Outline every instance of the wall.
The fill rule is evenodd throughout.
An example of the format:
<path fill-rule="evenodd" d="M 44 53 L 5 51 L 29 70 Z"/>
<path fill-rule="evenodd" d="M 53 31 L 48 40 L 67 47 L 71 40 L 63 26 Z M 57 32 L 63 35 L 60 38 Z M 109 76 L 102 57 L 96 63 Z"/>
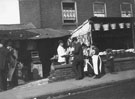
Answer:
<path fill-rule="evenodd" d="M 104 2 L 106 3 L 107 11 L 107 17 L 118 17 L 122 16 L 120 14 L 120 6 L 121 2 L 129 2 L 133 3 L 133 0 L 75 0 L 77 3 L 77 8 L 78 20 L 78 24 L 76 25 L 62 25 L 62 21 L 61 6 L 61 1 L 63 0 L 40 0 L 41 8 L 41 21 L 42 27 L 50 27 L 55 28 L 70 29 L 74 29 L 79 25 L 83 23 L 84 21 L 93 16 L 93 5 L 92 7 L 93 2 Z"/>
<path fill-rule="evenodd" d="M 40 0 L 41 2 L 40 1 L 41 7 L 41 18 L 42 22 L 41 20 L 42 27 L 49 28 L 47 27 L 56 28 L 64 28 L 66 27 L 62 26 L 62 21 L 61 6 L 61 0 Z"/>
<path fill-rule="evenodd" d="M 25 24 L 30 22 L 33 23 L 38 29 L 40 26 L 40 11 L 39 0 L 21 0 L 19 1 L 20 11 L 20 22 L 21 24 Z"/>

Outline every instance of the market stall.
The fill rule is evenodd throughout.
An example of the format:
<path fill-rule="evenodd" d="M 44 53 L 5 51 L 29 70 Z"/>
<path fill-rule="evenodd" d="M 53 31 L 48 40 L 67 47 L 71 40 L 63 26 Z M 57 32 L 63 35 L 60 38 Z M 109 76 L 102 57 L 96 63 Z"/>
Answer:
<path fill-rule="evenodd" d="M 59 29 L 47 28 L 44 28 L 40 29 L 30 29 L 26 31 L 36 33 L 40 34 L 34 37 L 29 38 L 28 43 L 29 47 L 27 47 L 28 51 L 31 53 L 35 53 L 37 57 L 38 58 L 33 58 L 32 61 L 33 65 L 34 65 L 38 67 L 42 66 L 42 71 L 41 68 L 38 68 L 39 72 L 43 71 L 42 72 L 42 74 L 41 78 L 47 78 L 50 74 L 49 75 L 50 71 L 50 68 L 52 61 L 50 60 L 52 56 L 57 54 L 57 50 L 58 42 L 60 39 L 64 41 L 66 44 L 67 39 L 69 38 L 70 32 L 67 30 Z M 33 55 L 35 54 L 30 54 Z M 40 59 L 40 63 L 39 61 Z"/>
<path fill-rule="evenodd" d="M 105 63 L 106 61 L 106 49 L 111 49 L 114 57 L 115 71 L 118 71 L 130 69 L 134 69 L 134 62 L 135 64 L 134 58 L 135 54 L 134 49 L 134 29 L 133 18 L 128 18 L 114 17 L 100 18 L 95 17 L 88 19 L 91 21 L 92 29 L 91 28 L 92 34 L 92 38 L 94 46 L 95 45 L 99 48 L 100 52 L 100 54 Z"/>
<path fill-rule="evenodd" d="M 120 71 L 129 69 L 133 69 L 135 68 L 134 66 L 135 60 L 134 55 L 135 55 L 133 47 L 133 33 L 132 28 L 133 30 L 132 23 L 132 18 L 128 18 L 114 17 L 100 18 L 94 17 L 85 21 L 82 25 L 78 26 L 75 30 L 71 32 L 71 37 L 68 39 L 70 40 L 75 37 L 77 37 L 81 44 L 85 44 L 88 46 L 94 45 L 98 47 L 100 51 L 99 55 L 100 54 L 105 64 L 106 64 L 106 49 L 111 49 L 113 50 L 113 54 L 115 57 L 114 61 L 115 67 L 115 71 Z M 54 66 L 53 71 L 50 76 L 52 82 L 55 81 L 67 79 L 72 78 L 74 77 L 74 73 L 73 73 L 71 64 L 66 64 L 68 65 L 58 65 Z"/>
<path fill-rule="evenodd" d="M 72 69 L 72 62 L 68 62 L 68 63 L 63 65 L 53 64 L 52 63 L 51 68 L 52 66 L 49 78 L 49 81 L 52 82 L 63 80 L 70 79 L 75 77 L 75 75 Z M 92 44 L 91 33 L 91 24 L 89 24 L 89 20 L 86 20 L 83 24 L 78 27 L 78 28 L 71 32 L 71 36 L 68 38 L 69 42 L 72 38 L 77 37 L 78 39 L 81 43 L 81 44 L 84 43 L 88 46 L 91 44 Z M 51 61 L 55 61 L 57 62 L 56 56 L 55 56 L 51 58 L 53 60 Z"/>

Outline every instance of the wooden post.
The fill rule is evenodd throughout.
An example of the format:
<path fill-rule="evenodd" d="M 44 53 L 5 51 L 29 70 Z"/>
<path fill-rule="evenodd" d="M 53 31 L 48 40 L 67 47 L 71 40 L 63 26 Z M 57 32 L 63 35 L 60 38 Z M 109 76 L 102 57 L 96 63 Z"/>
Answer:
<path fill-rule="evenodd" d="M 132 33 L 133 43 L 133 47 L 135 51 L 135 31 L 134 27 L 135 19 L 133 16 L 131 19 L 131 25 Z"/>

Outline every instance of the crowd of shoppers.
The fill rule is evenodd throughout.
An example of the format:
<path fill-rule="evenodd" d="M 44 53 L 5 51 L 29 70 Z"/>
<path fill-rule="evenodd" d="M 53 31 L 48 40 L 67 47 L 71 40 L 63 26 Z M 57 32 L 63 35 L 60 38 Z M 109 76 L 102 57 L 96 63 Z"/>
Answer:
<path fill-rule="evenodd" d="M 18 83 L 17 80 L 17 74 L 16 70 L 17 60 L 17 49 L 16 51 L 14 47 L 13 49 L 13 44 L 12 46 L 10 42 L 10 44 L 6 42 L 3 40 L 1 40 L 0 45 L 0 91 L 4 91 L 7 90 L 8 85 L 14 87 L 15 85 L 16 87 Z M 9 85 L 7 81 L 11 82 L 9 83 Z"/>
<path fill-rule="evenodd" d="M 72 65 L 72 69 L 75 74 L 75 79 L 78 80 L 82 79 L 86 76 L 93 77 L 93 75 L 95 79 L 100 78 L 101 78 L 104 73 L 105 75 L 104 65 L 102 60 L 99 54 L 99 49 L 95 46 L 94 45 L 88 46 L 83 43 L 83 44 L 80 43 L 77 38 L 73 38 L 72 40 L 67 42 L 67 47 L 65 50 L 64 46 L 64 42 L 61 40 L 59 40 L 59 44 L 57 50 L 58 57 L 58 61 L 59 65 L 63 65 L 69 63 L 73 64 Z M 7 87 L 10 86 L 10 87 L 14 87 L 18 85 L 18 75 L 17 66 L 19 62 L 18 61 L 18 53 L 17 51 L 11 42 L 6 42 L 2 40 L 1 42 L 0 40 L 0 91 L 8 90 L 7 89 Z M 107 62 L 107 67 L 109 71 L 109 72 L 113 73 L 114 71 L 114 61 L 113 63 L 114 58 L 110 49 L 108 49 L 106 50 L 107 54 L 106 56 Z"/>
<path fill-rule="evenodd" d="M 72 60 L 70 60 L 72 64 L 72 68 L 75 74 L 75 79 L 78 80 L 82 79 L 86 76 L 93 77 L 94 75 L 94 79 L 97 79 L 103 77 L 101 76 L 105 74 L 105 69 L 104 64 L 102 60 L 100 55 L 99 54 L 99 49 L 95 46 L 94 45 L 88 46 L 83 43 L 83 44 L 80 43 L 77 38 L 73 38 L 72 40 L 73 41 L 67 44 L 71 46 L 68 46 L 67 50 L 62 46 L 64 45 L 63 41 L 60 40 L 59 43 L 59 45 L 57 49 L 58 57 L 58 62 L 66 63 L 66 58 L 62 56 L 70 55 L 68 56 L 73 57 Z M 111 53 L 110 50 L 105 51 L 107 52 L 107 58 L 106 56 L 107 60 L 108 68 L 110 71 L 110 72 L 114 72 L 114 67 L 113 58 L 114 58 Z"/>

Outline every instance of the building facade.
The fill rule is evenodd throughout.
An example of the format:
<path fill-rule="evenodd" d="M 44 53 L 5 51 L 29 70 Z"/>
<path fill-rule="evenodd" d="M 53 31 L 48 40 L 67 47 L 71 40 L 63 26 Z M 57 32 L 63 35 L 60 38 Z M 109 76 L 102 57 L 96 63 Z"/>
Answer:
<path fill-rule="evenodd" d="M 132 0 L 19 0 L 20 14 L 20 22 L 21 24 L 32 23 L 38 28 L 49 28 L 58 29 L 73 30 L 77 28 L 79 26 L 86 20 L 90 18 L 95 16 L 96 17 L 133 17 L 135 12 L 134 11 L 134 1 Z M 56 50 L 56 45 L 57 40 L 55 41 L 46 39 L 46 40 L 38 42 L 39 46 L 39 51 L 41 55 L 41 60 L 43 65 L 44 77 L 46 77 L 49 75 L 50 65 L 51 64 L 50 59 Z M 123 35 L 124 36 L 119 36 L 122 38 L 114 37 L 105 37 L 103 32 L 99 33 L 104 35 L 98 35 L 98 38 L 96 38 L 95 42 L 99 43 L 100 42 L 101 43 L 96 45 L 101 49 L 101 50 L 109 47 L 113 45 L 113 47 L 115 48 L 119 48 L 120 44 L 123 48 L 123 46 L 127 46 L 130 42 L 131 41 L 128 41 L 130 38 L 127 39 L 127 36 Z M 117 32 L 121 32 L 120 31 L 116 31 L 116 34 L 118 34 Z M 116 43 L 118 45 L 114 46 Z M 111 32 L 112 34 L 115 32 Z M 128 44 L 125 42 L 129 42 Z M 123 34 L 124 33 L 119 33 L 121 34 Z M 115 38 L 115 43 L 114 41 Z M 45 53 L 48 52 L 50 53 Z"/>
<path fill-rule="evenodd" d="M 134 11 L 133 9 L 135 9 L 134 4 L 134 0 L 21 0 L 19 1 L 20 11 L 20 19 L 21 23 L 26 23 L 31 22 L 38 28 L 49 28 L 60 29 L 73 30 L 82 23 L 89 18 L 96 16 L 97 17 L 133 17 L 135 12 Z"/>

